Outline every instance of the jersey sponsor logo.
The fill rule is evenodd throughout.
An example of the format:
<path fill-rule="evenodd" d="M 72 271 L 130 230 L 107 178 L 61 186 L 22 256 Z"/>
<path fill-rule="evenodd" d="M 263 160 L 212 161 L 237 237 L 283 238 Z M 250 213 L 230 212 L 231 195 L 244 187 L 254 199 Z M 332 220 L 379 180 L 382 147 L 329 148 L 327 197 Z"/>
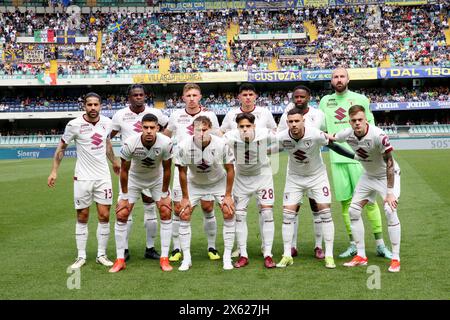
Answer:
<path fill-rule="evenodd" d="M 292 141 L 288 140 L 283 140 L 281 143 L 283 147 L 283 148 L 287 149 L 291 149 L 294 148 L 295 144 Z"/>
<path fill-rule="evenodd" d="M 186 130 L 187 134 L 191 135 L 192 137 L 194 134 L 194 125 L 192 122 L 192 124 L 186 127 Z"/>
<path fill-rule="evenodd" d="M 340 107 L 336 110 L 335 111 L 335 118 L 339 120 L 341 120 L 345 118 L 346 116 L 346 110 Z"/>
<path fill-rule="evenodd" d="M 149 168 L 154 167 L 155 163 L 154 159 L 152 159 L 148 157 L 146 158 L 141 161 L 142 165 L 143 166 Z"/>
<path fill-rule="evenodd" d="M 356 150 L 356 152 L 359 157 L 363 159 L 367 159 L 369 156 L 366 150 L 365 150 L 361 148 L 360 148 Z"/>
<path fill-rule="evenodd" d="M 329 99 L 327 102 L 326 106 L 330 108 L 333 108 L 337 106 L 337 103 L 335 99 Z"/>
<path fill-rule="evenodd" d="M 297 151 L 293 153 L 295 159 L 296 159 L 301 162 L 302 162 L 306 159 L 308 158 L 305 156 L 305 152 L 304 152 L 301 150 L 297 150 Z"/>
<path fill-rule="evenodd" d="M 197 168 L 203 171 L 205 171 L 211 167 L 206 163 L 206 162 L 203 158 L 201 164 L 197 165 Z"/>
<path fill-rule="evenodd" d="M 102 135 L 98 134 L 100 133 L 95 133 L 95 134 L 91 136 L 92 141 L 90 142 L 96 146 L 98 146 L 103 143 Z"/>
<path fill-rule="evenodd" d="M 142 122 L 140 121 L 138 121 L 133 125 L 134 129 L 133 129 L 134 131 L 139 133 L 142 132 Z"/>

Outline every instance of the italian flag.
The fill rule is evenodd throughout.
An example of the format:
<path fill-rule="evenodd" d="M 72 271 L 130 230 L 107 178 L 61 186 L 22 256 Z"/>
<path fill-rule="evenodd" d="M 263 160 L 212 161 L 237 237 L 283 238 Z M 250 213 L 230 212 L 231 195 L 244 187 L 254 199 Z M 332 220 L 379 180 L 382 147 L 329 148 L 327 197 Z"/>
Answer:
<path fill-rule="evenodd" d="M 40 84 L 51 85 L 56 85 L 57 83 L 57 74 L 55 73 L 51 73 L 47 71 L 44 73 L 42 73 L 37 76 L 37 78 Z"/>
<path fill-rule="evenodd" d="M 37 43 L 55 43 L 55 31 L 53 30 L 49 30 L 45 31 L 39 30 L 41 31 L 34 31 L 34 41 Z"/>

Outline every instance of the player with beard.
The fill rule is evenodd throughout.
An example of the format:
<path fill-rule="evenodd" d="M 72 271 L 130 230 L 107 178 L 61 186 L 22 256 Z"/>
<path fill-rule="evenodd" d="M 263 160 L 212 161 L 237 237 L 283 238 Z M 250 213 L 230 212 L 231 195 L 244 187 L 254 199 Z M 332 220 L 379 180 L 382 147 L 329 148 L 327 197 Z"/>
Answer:
<path fill-rule="evenodd" d="M 370 124 L 374 125 L 374 118 L 369 108 L 369 99 L 365 96 L 349 90 L 348 88 L 349 78 L 346 68 L 339 67 L 332 72 L 331 84 L 336 93 L 324 96 L 319 103 L 319 109 L 324 112 L 326 121 L 326 131 L 331 135 L 337 132 L 350 127 L 348 111 L 353 105 L 360 105 L 364 107 L 367 120 Z M 354 190 L 363 171 L 361 164 L 354 160 L 343 157 L 338 154 L 331 152 L 330 155 L 331 165 L 332 181 L 336 199 L 341 202 L 343 217 L 350 240 L 350 247 L 338 257 L 344 258 L 356 255 L 357 251 L 356 247 L 352 234 L 349 213 L 349 207 L 352 201 L 352 197 Z M 376 241 L 376 250 L 378 255 L 390 259 L 392 258 L 392 254 L 386 247 L 383 240 L 382 224 L 380 211 L 377 202 L 366 204 L 368 218 L 370 222 Z M 346 143 L 345 147 L 350 147 Z"/>

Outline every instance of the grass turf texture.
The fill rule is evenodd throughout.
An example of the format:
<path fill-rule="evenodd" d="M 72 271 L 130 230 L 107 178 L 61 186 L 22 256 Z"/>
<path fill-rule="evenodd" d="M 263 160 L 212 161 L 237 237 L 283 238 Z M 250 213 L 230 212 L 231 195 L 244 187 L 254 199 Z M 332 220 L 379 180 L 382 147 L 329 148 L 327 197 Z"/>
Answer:
<path fill-rule="evenodd" d="M 301 211 L 298 246 L 300 255 L 294 259 L 294 265 L 284 269 L 264 269 L 260 248 L 256 207 L 253 200 L 248 212 L 249 237 L 248 244 L 250 263 L 247 267 L 226 272 L 222 270 L 222 262 L 208 260 L 206 236 L 203 231 L 201 211 L 197 208 L 192 219 L 192 249 L 193 267 L 187 273 L 176 270 L 179 264 L 173 263 L 174 271 L 164 274 L 159 267 L 159 261 L 144 259 L 145 234 L 141 201 L 136 207 L 130 243 L 131 258 L 125 271 L 109 275 L 107 268 L 95 263 L 97 216 L 93 206 L 89 223 L 88 256 L 87 264 L 81 269 L 80 289 L 68 290 L 67 281 L 72 274 L 66 273 L 67 268 L 74 260 L 76 256 L 72 177 L 75 159 L 63 159 L 56 188 L 52 190 L 45 185 L 51 166 L 51 159 L 39 160 L 0 161 L 0 194 L 2 199 L 0 229 L 2 267 L 0 299 L 272 299 L 448 299 L 448 278 L 450 254 L 448 250 L 450 219 L 448 214 L 450 206 L 448 177 L 450 173 L 450 150 L 397 151 L 395 156 L 402 170 L 402 194 L 399 207 L 399 217 L 402 224 L 402 243 L 401 247 L 402 269 L 399 274 L 390 274 L 387 270 L 390 261 L 376 256 L 373 236 L 365 218 L 367 254 L 370 264 L 380 267 L 381 289 L 367 289 L 367 279 L 374 274 L 367 273 L 368 267 L 346 268 L 341 265 L 349 259 L 340 259 L 336 256 L 347 248 L 348 242 L 338 203 L 333 200 L 332 209 L 335 226 L 335 261 L 338 269 L 330 270 L 313 257 L 314 238 L 311 212 L 307 203 Z M 281 233 L 282 213 L 281 208 L 286 162 L 286 155 L 281 155 L 280 172 L 275 175 L 275 236 L 273 250 L 275 262 L 280 261 L 282 252 L 282 237 Z M 114 231 L 114 215 L 112 214 L 108 256 L 113 260 L 115 256 Z M 222 219 L 216 206 L 218 221 L 217 249 L 223 254 Z M 384 240 L 389 245 L 386 221 L 383 213 Z M 117 177 L 114 178 L 115 199 L 117 194 Z M 155 246 L 160 251 L 158 238 Z"/>

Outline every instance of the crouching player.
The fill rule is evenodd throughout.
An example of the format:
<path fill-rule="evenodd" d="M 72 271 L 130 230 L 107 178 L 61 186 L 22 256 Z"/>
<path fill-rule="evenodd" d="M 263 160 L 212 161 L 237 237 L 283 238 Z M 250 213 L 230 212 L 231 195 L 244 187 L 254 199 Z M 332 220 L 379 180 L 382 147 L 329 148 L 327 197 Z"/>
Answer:
<path fill-rule="evenodd" d="M 161 249 L 160 266 L 163 271 L 173 270 L 169 263 L 168 256 L 172 231 L 171 208 L 171 201 L 168 189 L 170 184 L 172 156 L 172 143 L 170 138 L 158 132 L 158 118 L 152 114 L 146 114 L 142 119 L 142 134 L 132 136 L 125 141 L 121 149 L 121 163 L 120 180 L 122 192 L 116 210 L 117 220 L 115 226 L 115 234 L 117 259 L 109 272 L 116 273 L 126 268 L 124 254 L 126 243 L 128 217 L 134 204 L 140 196 L 142 191 L 146 189 L 150 190 L 152 197 L 157 203 L 161 221 L 160 231 L 161 241 Z"/>
<path fill-rule="evenodd" d="M 183 259 L 178 271 L 188 271 L 192 264 L 190 249 L 191 235 L 191 226 L 190 221 L 193 209 L 202 200 L 219 202 L 222 211 L 224 220 L 223 231 L 224 244 L 223 265 L 224 271 L 233 269 L 231 257 L 235 234 L 235 227 L 234 204 L 232 197 L 232 190 L 234 178 L 234 156 L 231 150 L 222 138 L 210 134 L 212 126 L 211 120 L 205 116 L 199 116 L 194 121 L 194 136 L 185 139 L 180 143 L 175 159 L 179 172 L 179 180 L 182 193 L 179 236 Z"/>
<path fill-rule="evenodd" d="M 378 192 L 384 198 L 384 208 L 388 225 L 388 231 L 392 247 L 392 257 L 389 272 L 400 272 L 400 259 L 399 254 L 400 248 L 401 228 L 397 213 L 398 199 L 400 195 L 400 169 L 392 155 L 393 148 L 390 144 L 388 137 L 381 129 L 368 123 L 365 113 L 365 108 L 354 104 L 349 110 L 350 123 L 351 127 L 336 133 L 334 139 L 338 142 L 347 142 L 355 152 L 365 170 L 356 187 L 349 210 L 352 232 L 357 248 L 357 254 L 351 261 L 343 264 L 348 267 L 352 267 L 360 265 L 367 265 L 368 260 L 365 253 L 364 226 L 361 217 L 362 210 L 365 205 L 375 203 Z"/>

